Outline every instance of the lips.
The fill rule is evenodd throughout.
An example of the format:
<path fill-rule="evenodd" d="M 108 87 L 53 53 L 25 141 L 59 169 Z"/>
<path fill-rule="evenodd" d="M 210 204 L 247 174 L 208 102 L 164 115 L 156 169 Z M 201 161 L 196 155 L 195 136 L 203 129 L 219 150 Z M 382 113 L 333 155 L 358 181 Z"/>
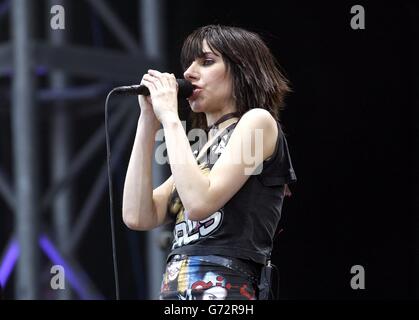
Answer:
<path fill-rule="evenodd" d="M 201 87 L 194 85 L 193 86 L 193 94 L 189 97 L 189 101 L 190 100 L 196 99 L 199 94 L 203 89 Z"/>

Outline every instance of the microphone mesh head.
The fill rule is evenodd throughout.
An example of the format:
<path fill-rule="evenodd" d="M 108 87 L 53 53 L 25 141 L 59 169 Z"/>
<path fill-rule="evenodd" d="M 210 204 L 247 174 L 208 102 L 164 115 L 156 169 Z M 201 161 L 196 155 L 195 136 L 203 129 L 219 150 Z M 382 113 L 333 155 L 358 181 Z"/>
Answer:
<path fill-rule="evenodd" d="M 191 82 L 187 80 L 183 79 L 177 79 L 178 85 L 178 97 L 184 99 L 185 99 L 191 96 L 193 92 L 193 87 Z"/>

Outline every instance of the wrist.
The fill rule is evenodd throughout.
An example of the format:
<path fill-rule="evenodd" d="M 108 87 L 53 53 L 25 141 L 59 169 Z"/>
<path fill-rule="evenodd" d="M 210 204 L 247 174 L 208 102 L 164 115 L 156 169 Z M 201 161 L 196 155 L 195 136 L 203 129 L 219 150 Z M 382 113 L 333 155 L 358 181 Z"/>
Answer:
<path fill-rule="evenodd" d="M 139 118 L 138 123 L 146 126 L 150 126 L 157 131 L 160 127 L 160 123 L 154 114 L 155 113 L 149 112 L 144 112 L 142 111 Z"/>
<path fill-rule="evenodd" d="M 164 127 L 170 126 L 171 125 L 178 124 L 180 123 L 180 119 L 178 115 L 174 113 L 168 113 L 164 115 L 160 119 L 163 126 Z"/>

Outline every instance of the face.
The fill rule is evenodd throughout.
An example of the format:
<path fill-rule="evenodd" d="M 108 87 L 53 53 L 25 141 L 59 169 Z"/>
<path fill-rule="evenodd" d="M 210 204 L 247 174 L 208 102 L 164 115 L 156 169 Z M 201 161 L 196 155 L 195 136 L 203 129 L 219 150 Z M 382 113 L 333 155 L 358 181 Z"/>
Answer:
<path fill-rule="evenodd" d="M 181 268 L 182 261 L 170 261 L 167 267 L 167 273 L 169 281 L 173 281 L 178 275 Z"/>
<path fill-rule="evenodd" d="M 225 300 L 225 299 L 227 295 L 227 289 L 226 289 L 222 287 L 216 286 L 208 289 L 203 293 L 202 300 Z"/>
<path fill-rule="evenodd" d="M 206 41 L 204 39 L 203 46 L 203 55 L 194 60 L 192 63 L 184 73 L 185 79 L 191 81 L 195 88 L 193 94 L 188 100 L 191 107 L 192 111 L 209 113 L 214 112 L 219 112 L 225 108 L 230 108 L 233 106 L 232 91 L 232 80 L 220 53 L 216 51 L 215 52 L 210 49 Z"/>

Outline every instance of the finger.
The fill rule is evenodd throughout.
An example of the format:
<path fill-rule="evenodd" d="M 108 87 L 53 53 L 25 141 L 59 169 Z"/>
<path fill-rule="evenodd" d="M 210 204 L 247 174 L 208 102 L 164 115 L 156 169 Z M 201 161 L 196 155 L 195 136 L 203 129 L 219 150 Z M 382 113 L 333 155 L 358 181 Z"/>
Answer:
<path fill-rule="evenodd" d="M 156 89 L 161 89 L 163 86 L 161 76 L 161 74 L 162 73 L 153 75 L 149 73 L 144 76 L 145 80 L 146 79 L 154 84 Z"/>
<path fill-rule="evenodd" d="M 142 81 L 142 84 L 148 88 L 150 92 L 151 95 L 154 91 L 155 93 L 156 87 L 155 83 L 151 81 L 145 77 L 144 77 Z"/>
<path fill-rule="evenodd" d="M 149 69 L 147 74 L 153 78 L 155 80 L 161 80 L 162 76 L 162 73 L 156 70 Z"/>
<path fill-rule="evenodd" d="M 177 81 L 175 76 L 172 72 L 171 74 L 167 74 L 167 76 L 171 84 L 176 84 L 177 86 Z"/>
<path fill-rule="evenodd" d="M 145 73 L 141 79 L 140 84 L 140 85 L 144 83 L 144 79 L 147 79 L 148 77 L 149 81 L 149 82 L 153 82 L 149 80 L 153 80 L 152 79 L 146 72 L 146 75 Z"/>
<path fill-rule="evenodd" d="M 173 85 L 175 82 L 176 84 L 176 79 L 173 73 L 171 74 L 167 73 L 163 73 L 156 70 L 150 69 L 149 71 L 148 69 L 148 74 L 157 79 L 159 79 L 162 84 L 169 85 Z"/>
<path fill-rule="evenodd" d="M 154 77 L 159 77 L 163 74 L 162 73 L 156 70 L 150 69 L 148 70 L 148 74 L 153 76 Z"/>
<path fill-rule="evenodd" d="M 144 79 L 150 83 L 152 83 L 154 87 L 154 89 L 161 89 L 162 87 L 161 81 L 159 79 L 147 74 L 144 77 Z"/>
<path fill-rule="evenodd" d="M 179 89 L 179 85 L 175 76 L 172 72 L 170 75 L 172 77 L 170 77 L 172 84 L 173 82 L 176 86 L 177 91 Z"/>
<path fill-rule="evenodd" d="M 167 73 L 163 73 L 160 78 L 162 83 L 163 84 L 168 87 L 174 86 L 173 85 L 172 81 L 171 83 L 170 75 Z"/>
<path fill-rule="evenodd" d="M 163 73 L 161 79 L 162 83 L 166 86 L 171 88 L 175 88 L 177 91 L 177 82 L 175 76 L 172 74 L 167 73 Z"/>

